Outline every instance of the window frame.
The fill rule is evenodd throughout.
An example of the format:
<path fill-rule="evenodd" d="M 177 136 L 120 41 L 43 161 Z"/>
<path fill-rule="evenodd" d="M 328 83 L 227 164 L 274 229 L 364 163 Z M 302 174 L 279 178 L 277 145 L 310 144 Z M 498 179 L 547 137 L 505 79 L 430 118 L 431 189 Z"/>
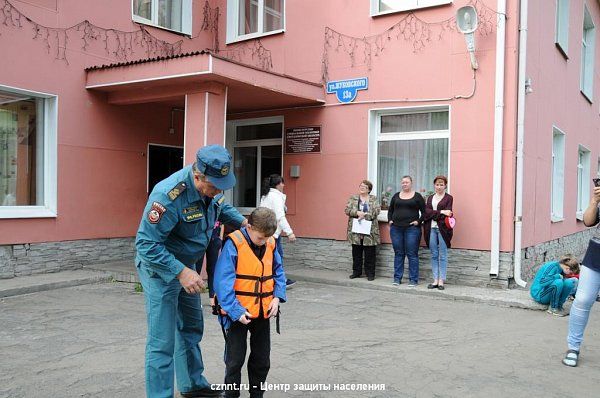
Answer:
<path fill-rule="evenodd" d="M 595 26 L 592 15 L 589 10 L 587 4 L 584 4 L 584 9 L 581 52 L 581 64 L 580 91 L 591 104 L 593 101 L 594 72 L 595 66 Z M 586 29 L 586 24 L 588 25 Z"/>
<path fill-rule="evenodd" d="M 43 166 L 43 205 L 17 206 L 0 206 L 0 219 L 44 218 L 55 218 L 58 216 L 57 209 L 57 142 L 58 108 L 58 96 L 51 94 L 12 87 L 4 85 L 0 85 L 0 90 L 23 95 L 44 99 L 43 142 L 43 158 L 41 162 Z"/>
<path fill-rule="evenodd" d="M 569 24 L 570 4 L 570 0 L 557 0 L 556 10 L 555 33 L 555 43 L 557 47 L 565 58 L 568 59 Z"/>
<path fill-rule="evenodd" d="M 576 214 L 576 218 L 581 221 L 583 221 L 583 215 L 589 201 L 590 195 L 590 187 L 591 177 L 590 173 L 591 165 L 591 151 L 583 145 L 579 144 L 578 146 L 577 169 L 577 193 Z"/>
<path fill-rule="evenodd" d="M 192 0 L 182 0 L 182 12 L 181 31 L 165 27 L 158 24 L 158 0 L 151 0 L 152 16 L 152 20 L 136 15 L 134 12 L 134 0 L 131 0 L 131 11 L 132 19 L 134 22 L 154 27 L 178 34 L 181 34 L 191 36 L 193 31 L 193 4 Z"/>
<path fill-rule="evenodd" d="M 258 18 L 257 20 L 258 32 L 242 35 L 238 34 L 239 20 L 239 0 L 227 0 L 227 16 L 226 39 L 226 44 L 232 44 L 238 42 L 272 35 L 284 33 L 286 29 L 286 0 L 282 0 L 282 28 L 273 31 L 263 32 L 264 26 L 264 20 L 263 16 L 264 12 L 264 0 L 255 0 L 258 4 Z"/>
<path fill-rule="evenodd" d="M 281 145 L 281 170 L 279 174 L 283 176 L 284 144 L 284 133 L 285 129 L 284 120 L 284 116 L 273 116 L 271 117 L 266 117 L 246 119 L 240 119 L 227 121 L 226 143 L 226 147 L 232 155 L 232 160 L 235 165 L 235 148 L 244 147 L 257 147 L 257 169 L 262 170 L 261 148 L 264 146 L 272 146 Z M 280 123 L 282 128 L 280 139 L 274 138 L 267 139 L 247 140 L 237 141 L 236 134 L 237 127 L 242 126 L 269 124 Z M 260 192 L 262 183 L 261 178 L 261 173 L 257 172 L 256 180 L 257 194 L 256 206 L 252 207 L 236 207 L 241 214 L 248 215 L 260 204 Z M 226 191 L 224 195 L 227 202 L 234 205 L 233 188 Z"/>
<path fill-rule="evenodd" d="M 551 222 L 559 222 L 564 220 L 564 191 L 565 169 L 565 156 L 566 134 L 559 128 L 555 125 L 553 125 L 552 133 L 551 174 Z M 556 143 L 555 138 L 559 136 L 561 137 L 558 148 L 554 147 Z M 557 166 L 557 155 L 561 155 L 558 159 L 560 162 Z M 562 174 L 556 171 L 560 171 L 556 168 L 559 167 Z M 562 187 L 559 189 L 555 188 Z"/>
<path fill-rule="evenodd" d="M 423 139 L 448 139 L 448 175 L 450 174 L 451 166 L 451 140 L 452 110 L 450 104 L 442 104 L 438 105 L 431 105 L 411 107 L 398 107 L 369 109 L 368 151 L 367 158 L 367 174 L 374 187 L 378 187 L 378 146 L 379 142 L 388 141 L 403 141 Z M 437 112 L 436 111 L 448 111 L 448 130 L 442 130 L 394 133 L 381 133 L 381 117 L 391 115 L 423 113 Z M 387 222 L 387 210 L 381 210 L 378 220 Z M 449 179 L 446 192 L 450 193 L 451 187 L 451 182 Z"/>
<path fill-rule="evenodd" d="M 370 0 L 370 16 L 374 17 L 396 13 L 427 8 L 434 7 L 451 4 L 453 3 L 453 0 L 403 0 L 407 2 L 405 6 L 402 6 L 397 9 L 385 11 L 380 11 L 380 0 Z"/>

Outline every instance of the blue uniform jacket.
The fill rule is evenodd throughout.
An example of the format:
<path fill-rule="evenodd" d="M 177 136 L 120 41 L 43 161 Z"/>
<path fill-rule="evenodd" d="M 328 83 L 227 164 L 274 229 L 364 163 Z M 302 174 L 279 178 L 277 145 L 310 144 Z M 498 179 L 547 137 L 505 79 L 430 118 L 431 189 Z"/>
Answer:
<path fill-rule="evenodd" d="M 136 237 L 136 266 L 146 268 L 149 273 L 154 273 L 161 277 L 167 283 L 171 281 L 183 270 L 184 266 L 193 266 L 204 254 L 212 234 L 214 224 L 218 220 L 224 223 L 239 227 L 244 220 L 243 216 L 231 205 L 224 203 L 224 198 L 221 193 L 211 200 L 207 206 L 204 199 L 195 187 L 193 180 L 192 166 L 187 166 L 176 172 L 156 185 L 148 199 Z"/>
<path fill-rule="evenodd" d="M 549 262 L 542 265 L 537 272 L 531 285 L 530 292 L 531 296 L 535 299 L 537 299 L 544 288 L 548 286 L 558 279 L 561 279 L 562 269 L 557 261 Z"/>
<path fill-rule="evenodd" d="M 236 321 L 247 311 L 240 303 L 235 295 L 234 284 L 236 276 L 237 260 L 237 248 L 230 238 L 226 240 L 216 265 L 214 277 L 215 293 L 223 310 L 227 312 L 228 316 L 224 317 L 220 315 L 220 320 L 225 329 L 229 328 L 232 322 Z M 286 302 L 286 279 L 281 258 L 277 250 L 275 248 L 273 259 L 274 293 L 274 297 L 278 297 L 281 303 Z M 242 228 L 241 231 L 248 240 L 249 238 L 246 228 Z"/>

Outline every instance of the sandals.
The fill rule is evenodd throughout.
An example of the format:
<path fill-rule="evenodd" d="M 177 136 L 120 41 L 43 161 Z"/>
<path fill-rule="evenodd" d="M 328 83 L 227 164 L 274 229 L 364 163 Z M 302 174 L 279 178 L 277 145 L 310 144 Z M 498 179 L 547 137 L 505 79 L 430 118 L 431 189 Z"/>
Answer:
<path fill-rule="evenodd" d="M 427 287 L 427 289 L 437 289 L 438 287 L 438 285 L 436 284 L 428 284 Z"/>
<path fill-rule="evenodd" d="M 579 352 L 575 350 L 569 349 L 566 354 L 565 358 L 562 361 L 563 364 L 570 367 L 576 367 L 578 363 L 578 360 Z"/>

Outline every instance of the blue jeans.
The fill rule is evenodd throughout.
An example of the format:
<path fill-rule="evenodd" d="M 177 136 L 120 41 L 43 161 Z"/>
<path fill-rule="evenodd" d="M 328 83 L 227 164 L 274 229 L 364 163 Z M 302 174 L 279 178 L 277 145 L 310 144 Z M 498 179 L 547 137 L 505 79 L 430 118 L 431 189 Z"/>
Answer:
<path fill-rule="evenodd" d="M 174 394 L 174 372 L 176 377 L 178 390 L 188 392 L 210 386 L 203 374 L 204 367 L 199 344 L 203 335 L 203 315 L 199 294 L 187 294 L 177 278 L 166 284 L 158 275 L 142 265 L 138 270 L 145 297 L 145 305 L 147 317 L 147 334 L 145 368 L 146 392 L 148 398 L 172 398 Z"/>
<path fill-rule="evenodd" d="M 282 238 L 280 235 L 276 240 L 276 249 L 280 256 L 283 264 L 283 254 L 284 256 L 283 249 L 283 243 Z"/>
<path fill-rule="evenodd" d="M 418 283 L 419 275 L 419 265 L 418 252 L 421 235 L 421 228 L 418 226 L 410 226 L 404 227 L 396 226 L 392 224 L 390 228 L 390 235 L 395 255 L 394 260 L 394 282 L 401 282 L 404 271 L 404 263 L 405 257 L 408 257 L 409 267 L 409 279 L 411 283 Z"/>
<path fill-rule="evenodd" d="M 591 269 L 582 265 L 576 296 L 570 311 L 568 336 L 567 339 L 569 349 L 579 351 L 583 337 L 584 331 L 588 321 L 591 308 L 598 296 L 600 289 L 600 272 Z"/>
<path fill-rule="evenodd" d="M 434 282 L 435 281 L 441 280 L 445 282 L 448 261 L 447 260 L 447 246 L 438 228 L 431 228 L 429 246 L 431 253 L 431 263 Z"/>

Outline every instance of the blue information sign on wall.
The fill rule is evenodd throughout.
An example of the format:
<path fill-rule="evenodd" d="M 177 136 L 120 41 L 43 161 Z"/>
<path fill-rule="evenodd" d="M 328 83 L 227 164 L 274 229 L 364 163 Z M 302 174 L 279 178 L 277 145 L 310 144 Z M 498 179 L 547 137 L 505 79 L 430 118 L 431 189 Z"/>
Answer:
<path fill-rule="evenodd" d="M 344 103 L 348 103 L 353 101 L 356 97 L 358 90 L 366 90 L 368 87 L 368 78 L 366 77 L 361 78 L 333 81 L 327 83 L 327 93 L 330 94 L 335 93 L 339 102 Z"/>

